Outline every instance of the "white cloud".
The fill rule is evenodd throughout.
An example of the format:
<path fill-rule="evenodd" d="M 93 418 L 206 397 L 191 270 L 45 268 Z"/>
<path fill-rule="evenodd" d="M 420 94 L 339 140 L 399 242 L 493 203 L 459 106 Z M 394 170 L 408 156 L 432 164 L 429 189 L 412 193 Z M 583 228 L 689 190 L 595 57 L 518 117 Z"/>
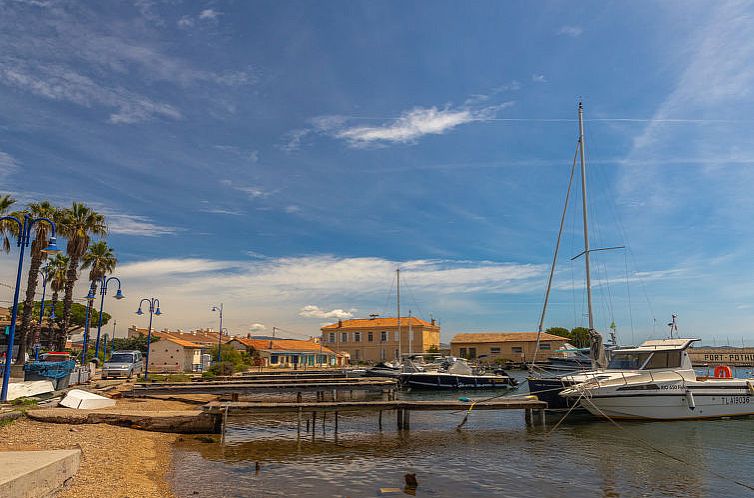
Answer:
<path fill-rule="evenodd" d="M 259 160 L 259 154 L 258 150 L 252 150 L 248 155 L 248 159 L 253 163 L 257 163 Z"/>
<path fill-rule="evenodd" d="M 289 205 L 284 208 L 286 213 L 293 214 L 301 212 L 301 208 L 299 206 L 295 205 Z"/>
<path fill-rule="evenodd" d="M 264 324 L 260 323 L 254 323 L 249 326 L 249 328 L 250 332 L 255 333 L 264 332 L 267 328 Z"/>
<path fill-rule="evenodd" d="M 19 165 L 17 161 L 10 154 L 0 151 L 0 178 L 7 176 L 17 171 Z"/>
<path fill-rule="evenodd" d="M 579 26 L 563 25 L 565 26 L 560 27 L 556 32 L 557 35 L 563 35 L 573 37 L 579 37 L 583 32 L 583 28 Z"/>
<path fill-rule="evenodd" d="M 119 265 L 118 269 L 119 273 L 125 277 L 134 278 L 146 277 L 153 278 L 157 278 L 167 276 L 174 278 L 184 278 L 182 277 L 193 278 L 197 274 L 225 271 L 236 267 L 238 263 L 227 261 L 219 261 L 196 258 L 170 259 L 166 259 L 150 260 Z"/>
<path fill-rule="evenodd" d="M 328 311 L 322 309 L 315 305 L 308 305 L 301 308 L 298 314 L 299 316 L 307 318 L 315 318 L 322 319 L 329 318 L 346 319 L 351 318 L 354 316 L 352 312 L 341 309 L 335 309 Z"/>
<path fill-rule="evenodd" d="M 194 23 L 194 19 L 187 15 L 183 15 L 177 22 L 177 24 L 180 28 L 184 28 L 184 29 L 188 28 L 193 27 L 195 22 Z"/>
<path fill-rule="evenodd" d="M 538 83 L 543 83 L 547 82 L 546 77 L 542 74 L 532 74 L 532 81 Z"/>
<path fill-rule="evenodd" d="M 199 19 L 216 19 L 219 15 L 220 17 L 221 13 L 212 9 L 204 9 L 199 15 Z"/>
<path fill-rule="evenodd" d="M 273 194 L 274 192 L 265 190 L 265 189 L 259 186 L 251 185 L 242 185 L 228 179 L 226 179 L 219 182 L 222 184 L 244 193 L 252 200 L 266 198 Z"/>

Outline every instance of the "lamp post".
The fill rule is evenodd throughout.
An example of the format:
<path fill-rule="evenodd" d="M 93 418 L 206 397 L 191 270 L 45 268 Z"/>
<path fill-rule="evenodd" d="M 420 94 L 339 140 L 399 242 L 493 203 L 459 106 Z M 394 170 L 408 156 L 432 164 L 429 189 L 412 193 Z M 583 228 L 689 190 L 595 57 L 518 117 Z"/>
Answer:
<path fill-rule="evenodd" d="M 218 347 L 217 362 L 220 363 L 221 361 L 221 355 L 222 335 L 223 309 L 223 302 L 218 306 L 212 306 L 212 311 L 219 311 L 219 321 L 220 321 L 218 337 Z"/>
<path fill-rule="evenodd" d="M 34 342 L 34 360 L 39 361 L 39 351 L 41 347 L 40 340 L 41 330 L 45 307 L 45 302 L 46 286 L 49 275 L 49 265 L 42 269 L 43 282 L 42 280 L 43 289 L 42 298 L 40 306 L 38 325 L 35 333 Z M 50 314 L 50 320 L 55 319 L 55 312 L 53 307 Z"/>
<path fill-rule="evenodd" d="M 19 258 L 10 327 L 8 337 L 8 344 L 4 368 L 2 388 L 0 391 L 0 401 L 5 402 L 7 399 L 7 395 L 11 369 L 10 364 L 13 353 L 13 346 L 18 310 L 18 301 L 21 282 L 23 259 L 25 248 L 29 246 L 31 241 L 31 231 L 34 224 L 38 222 L 44 222 L 49 224 L 51 228 L 51 235 L 48 246 L 42 251 L 49 254 L 59 252 L 56 242 L 56 225 L 52 220 L 43 217 L 37 218 L 33 218 L 29 215 L 25 213 L 23 221 L 13 216 L 6 216 L 0 217 L 0 223 L 7 221 L 15 222 L 18 226 L 17 247 L 19 247 Z"/>
<path fill-rule="evenodd" d="M 108 335 L 106 332 L 103 337 L 103 363 L 107 361 L 107 353 L 108 339 Z"/>
<path fill-rule="evenodd" d="M 149 354 L 151 342 L 152 325 L 153 315 L 161 316 L 159 299 L 155 298 L 143 298 L 140 302 L 136 314 L 140 316 L 144 314 L 141 307 L 145 300 L 149 305 L 149 325 L 147 339 L 147 345 L 145 358 L 146 362 L 144 373 L 145 382 L 148 378 Z"/>
<path fill-rule="evenodd" d="M 100 342 L 100 336 L 102 324 L 104 298 L 107 292 L 107 287 L 110 281 L 115 280 L 118 284 L 118 288 L 114 297 L 115 299 L 119 300 L 125 297 L 122 293 L 120 280 L 116 277 L 109 277 L 103 276 L 101 282 L 101 290 L 100 288 L 101 299 L 97 332 L 95 350 L 95 357 L 98 358 Z"/>
<path fill-rule="evenodd" d="M 82 367 L 86 362 L 86 358 L 88 350 L 89 327 L 90 321 L 91 309 L 93 306 L 93 302 L 95 298 L 95 294 L 93 285 L 90 285 L 89 292 L 86 297 L 87 301 L 87 306 L 85 322 L 82 354 L 81 361 Z"/>

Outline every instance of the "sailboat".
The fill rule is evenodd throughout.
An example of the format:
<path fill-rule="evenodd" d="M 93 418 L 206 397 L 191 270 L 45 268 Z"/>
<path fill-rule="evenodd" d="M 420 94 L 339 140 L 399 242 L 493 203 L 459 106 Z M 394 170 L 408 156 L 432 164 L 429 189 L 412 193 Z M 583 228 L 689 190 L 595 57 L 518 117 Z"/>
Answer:
<path fill-rule="evenodd" d="M 596 249 L 591 249 L 589 234 L 584 130 L 583 115 L 583 103 L 579 101 L 578 112 L 579 138 L 574 156 L 562 215 L 543 305 L 538 325 L 538 333 L 534 359 L 530 364 L 530 375 L 527 380 L 530 392 L 548 403 L 549 410 L 571 409 L 574 403 L 572 399 L 559 396 L 562 390 L 584 380 L 578 375 L 579 373 L 590 374 L 606 367 L 611 352 L 618 348 L 614 328 L 610 335 L 610 341 L 605 345 L 602 335 L 595 329 L 592 299 L 591 276 L 591 252 L 622 248 L 622 246 Z M 536 355 L 539 350 L 539 340 L 543 330 L 564 226 L 576 169 L 578 163 L 580 167 L 580 173 L 584 250 L 573 259 L 584 256 L 586 280 L 588 327 L 590 342 L 588 361 L 586 365 L 581 360 L 585 359 L 583 354 L 573 362 L 556 362 L 562 367 L 573 364 L 573 370 L 564 373 L 558 372 L 554 375 L 536 371 Z"/>

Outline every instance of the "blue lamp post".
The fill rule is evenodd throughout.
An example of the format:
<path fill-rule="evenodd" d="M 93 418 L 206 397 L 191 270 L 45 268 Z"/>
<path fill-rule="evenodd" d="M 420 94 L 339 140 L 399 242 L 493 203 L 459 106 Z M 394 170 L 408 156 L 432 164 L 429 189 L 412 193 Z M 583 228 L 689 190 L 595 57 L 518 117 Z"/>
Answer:
<path fill-rule="evenodd" d="M 145 300 L 149 305 L 149 325 L 147 339 L 147 348 L 145 357 L 146 363 L 144 371 L 144 380 L 148 380 L 149 355 L 151 340 L 152 327 L 153 315 L 161 316 L 159 299 L 155 298 L 143 298 L 140 302 L 139 307 L 136 314 L 140 316 L 144 314 L 141 307 Z"/>
<path fill-rule="evenodd" d="M 41 347 L 40 340 L 41 330 L 45 307 L 45 302 L 46 286 L 49 275 L 49 265 L 42 269 L 43 282 L 42 280 L 43 290 L 40 308 L 38 324 L 34 340 L 34 357 L 35 361 L 39 361 L 39 351 Z M 50 320 L 55 319 L 55 313 L 53 308 L 50 314 Z"/>
<path fill-rule="evenodd" d="M 221 361 L 222 329 L 223 330 L 222 324 L 223 322 L 223 302 L 218 306 L 212 306 L 212 311 L 219 311 L 219 320 L 220 322 L 218 336 L 218 345 L 217 362 L 220 363 Z"/>
<path fill-rule="evenodd" d="M 13 216 L 6 216 L 0 217 L 0 222 L 9 221 L 15 222 L 18 226 L 17 248 L 19 246 L 19 259 L 10 326 L 8 337 L 8 343 L 4 368 L 2 388 L 0 391 L 0 401 L 5 402 L 7 399 L 8 385 L 10 380 L 11 362 L 18 309 L 18 303 L 22 272 L 23 260 L 25 249 L 30 245 L 32 228 L 35 223 L 42 222 L 48 223 L 51 228 L 51 235 L 48 246 L 42 251 L 49 254 L 59 252 L 56 242 L 56 225 L 52 220 L 43 217 L 37 218 L 33 218 L 27 214 L 25 214 L 23 221 Z"/>
<path fill-rule="evenodd" d="M 95 349 L 95 357 L 98 358 L 100 342 L 100 336 L 102 324 L 104 298 L 107 292 L 107 287 L 110 281 L 115 280 L 118 284 L 118 288 L 114 297 L 115 299 L 119 300 L 125 297 L 122 293 L 121 288 L 121 281 L 116 277 L 109 277 L 103 276 L 102 278 L 100 291 L 101 295 L 101 300 L 99 312 L 99 316 Z"/>
<path fill-rule="evenodd" d="M 90 286 L 89 292 L 86 297 L 87 301 L 87 308 L 86 313 L 84 333 L 82 354 L 81 363 L 83 366 L 86 362 L 86 358 L 88 351 L 89 328 L 91 311 L 95 297 L 95 292 L 93 286 Z"/>

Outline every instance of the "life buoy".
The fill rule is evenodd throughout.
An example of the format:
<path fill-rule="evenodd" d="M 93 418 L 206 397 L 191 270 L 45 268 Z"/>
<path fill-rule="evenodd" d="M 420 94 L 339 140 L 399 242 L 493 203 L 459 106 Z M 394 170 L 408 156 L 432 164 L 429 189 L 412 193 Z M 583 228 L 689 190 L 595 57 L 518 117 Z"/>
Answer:
<path fill-rule="evenodd" d="M 717 365 L 714 370 L 714 378 L 732 378 L 733 374 L 732 370 L 729 366 L 725 365 Z"/>

